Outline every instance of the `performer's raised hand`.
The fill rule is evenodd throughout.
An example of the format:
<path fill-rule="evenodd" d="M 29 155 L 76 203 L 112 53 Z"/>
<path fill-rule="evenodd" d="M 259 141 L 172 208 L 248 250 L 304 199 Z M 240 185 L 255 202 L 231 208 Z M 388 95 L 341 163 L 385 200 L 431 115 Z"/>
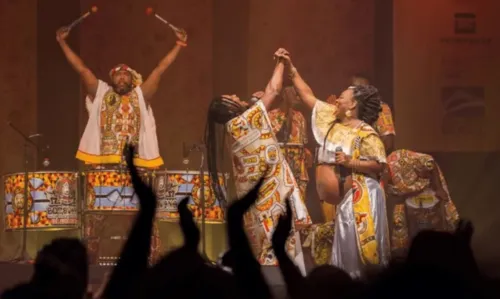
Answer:
<path fill-rule="evenodd" d="M 286 252 L 285 248 L 286 242 L 289 236 L 292 229 L 292 210 L 290 201 L 287 197 L 286 204 L 286 214 L 282 214 L 279 218 L 278 223 L 272 237 L 272 241 L 273 249 L 276 255 L 282 254 Z"/>
<path fill-rule="evenodd" d="M 66 39 L 69 35 L 69 31 L 68 27 L 65 26 L 60 28 L 56 31 L 56 39 L 59 43 L 60 42 Z"/>
<path fill-rule="evenodd" d="M 185 43 L 187 42 L 188 37 L 187 32 L 183 29 L 177 29 L 179 30 L 174 30 L 174 32 L 177 38 L 181 41 Z"/>
<path fill-rule="evenodd" d="M 83 82 L 88 95 L 93 99 L 96 95 L 98 84 L 98 80 L 91 70 L 87 67 L 83 61 L 71 48 L 66 41 L 66 40 L 70 33 L 70 27 L 65 26 L 60 28 L 56 32 L 56 39 L 64 54 L 67 60 L 75 71 L 80 75 Z"/>
<path fill-rule="evenodd" d="M 151 100 L 158 89 L 160 80 L 163 74 L 175 60 L 181 49 L 187 46 L 187 34 L 185 30 L 176 27 L 172 25 L 167 22 L 167 23 L 171 28 L 174 32 L 178 39 L 173 49 L 168 52 L 165 56 L 153 70 L 146 80 L 141 86 L 144 98 L 149 101 Z"/>
<path fill-rule="evenodd" d="M 279 59 L 283 59 L 287 62 L 289 62 L 291 61 L 290 54 L 287 50 L 283 48 L 280 48 L 275 52 L 274 57 Z"/>
<path fill-rule="evenodd" d="M 183 247 L 190 250 L 195 251 L 197 250 L 200 239 L 200 232 L 193 219 L 193 215 L 187 205 L 190 198 L 186 197 L 178 204 L 178 209 L 180 217 L 180 225 L 184 238 L 184 245 Z"/>
<path fill-rule="evenodd" d="M 253 93 L 252 96 L 253 97 L 257 98 L 258 99 L 262 98 L 264 95 L 265 94 L 264 91 L 257 91 Z"/>

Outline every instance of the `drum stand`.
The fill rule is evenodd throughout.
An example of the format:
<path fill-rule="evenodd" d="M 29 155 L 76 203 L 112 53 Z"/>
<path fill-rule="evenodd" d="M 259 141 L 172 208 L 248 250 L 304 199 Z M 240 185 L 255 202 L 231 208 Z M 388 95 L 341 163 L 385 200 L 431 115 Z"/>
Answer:
<path fill-rule="evenodd" d="M 208 258 L 206 251 L 206 216 L 205 211 L 206 213 L 205 200 L 205 193 L 204 170 L 205 148 L 205 144 L 194 144 L 190 150 L 191 151 L 199 152 L 201 155 L 201 160 L 199 169 L 200 177 L 200 192 L 201 197 L 200 197 L 202 213 L 201 224 L 201 230 L 200 234 L 201 236 L 202 250 L 201 255 L 204 260 L 210 263 L 214 263 Z"/>
<path fill-rule="evenodd" d="M 27 252 L 27 228 L 28 212 L 29 190 L 29 177 L 28 166 L 29 162 L 28 157 L 28 147 L 31 145 L 38 150 L 38 145 L 29 138 L 32 137 L 36 137 L 40 134 L 36 134 L 29 137 L 27 136 L 19 129 L 10 122 L 7 122 L 9 126 L 24 139 L 24 152 L 23 156 L 24 166 L 24 189 L 23 212 L 23 223 L 21 251 L 21 256 L 15 260 L 23 262 L 29 261 L 30 257 Z M 31 204 L 34 205 L 34 202 Z"/>

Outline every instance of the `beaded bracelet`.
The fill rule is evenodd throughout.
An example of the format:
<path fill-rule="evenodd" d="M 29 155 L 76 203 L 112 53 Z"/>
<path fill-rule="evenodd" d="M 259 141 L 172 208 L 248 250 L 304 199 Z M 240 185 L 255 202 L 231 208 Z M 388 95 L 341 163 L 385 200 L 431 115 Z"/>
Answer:
<path fill-rule="evenodd" d="M 360 166 L 360 160 L 358 159 L 353 159 L 352 162 L 352 169 L 355 173 L 356 169 Z"/>

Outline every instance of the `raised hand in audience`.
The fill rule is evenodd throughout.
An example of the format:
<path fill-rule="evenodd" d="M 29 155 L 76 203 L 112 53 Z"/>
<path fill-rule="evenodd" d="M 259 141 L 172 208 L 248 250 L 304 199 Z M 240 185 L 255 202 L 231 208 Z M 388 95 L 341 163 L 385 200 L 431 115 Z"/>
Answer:
<path fill-rule="evenodd" d="M 281 272 L 285 281 L 289 296 L 293 299 L 304 298 L 312 295 L 308 287 L 306 280 L 302 275 L 300 271 L 289 257 L 286 251 L 286 243 L 292 230 L 292 221 L 293 221 L 291 204 L 289 198 L 286 201 L 286 214 L 282 214 L 279 219 L 278 223 L 272 237 L 272 243 L 275 254 L 278 261 Z"/>
<path fill-rule="evenodd" d="M 251 247 L 244 229 L 243 218 L 245 214 L 256 201 L 258 197 L 258 192 L 263 182 L 262 178 L 252 190 L 247 193 L 244 197 L 236 201 L 228 208 L 227 215 L 227 220 L 228 236 L 230 248 L 230 253 L 233 259 L 233 272 L 237 285 L 243 298 L 257 298 L 262 299 L 271 298 L 271 292 L 262 274 L 260 265 L 253 254 Z"/>
<path fill-rule="evenodd" d="M 133 159 L 135 152 L 134 146 L 129 146 L 124 151 L 134 189 L 139 199 L 140 207 L 130 231 L 129 236 L 123 247 L 117 266 L 114 268 L 109 281 L 103 293 L 103 297 L 109 299 L 118 299 L 127 298 L 132 294 L 137 293 L 140 280 L 146 272 L 148 267 L 148 260 L 150 252 L 151 238 L 153 226 L 153 221 L 156 210 L 157 200 L 153 189 L 142 180 L 136 167 L 133 163 Z"/>
<path fill-rule="evenodd" d="M 188 204 L 189 199 L 190 198 L 186 197 L 179 203 L 178 208 L 179 213 L 180 217 L 180 225 L 184 238 L 184 248 L 193 251 L 197 251 L 200 239 L 200 232 L 193 219 L 193 215 L 189 209 Z"/>

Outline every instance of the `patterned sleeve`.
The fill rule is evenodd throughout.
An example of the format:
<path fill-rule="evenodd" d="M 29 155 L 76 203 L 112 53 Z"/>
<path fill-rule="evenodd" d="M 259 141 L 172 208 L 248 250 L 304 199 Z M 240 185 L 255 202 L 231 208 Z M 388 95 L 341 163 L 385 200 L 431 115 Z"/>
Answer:
<path fill-rule="evenodd" d="M 329 129 L 332 124 L 336 119 L 337 111 L 337 107 L 331 104 L 329 104 L 319 100 L 317 100 L 312 112 L 311 126 L 313 133 L 314 137 L 318 143 L 322 143 Z"/>
<path fill-rule="evenodd" d="M 93 101 L 97 98 L 101 98 L 105 96 L 103 95 L 109 90 L 110 86 L 105 82 L 101 80 L 98 80 L 98 85 L 97 89 L 96 94 L 95 96 L 89 95 L 86 96 L 85 100 L 85 104 L 87 112 L 90 114 L 92 110 L 94 104 L 98 105 L 101 102 L 97 101 Z"/>
<path fill-rule="evenodd" d="M 392 115 L 392 112 L 390 108 L 386 103 L 382 103 L 381 106 L 382 110 L 379 114 L 379 116 L 374 126 L 374 129 L 378 132 L 380 136 L 393 135 L 395 135 L 395 127 Z"/>
<path fill-rule="evenodd" d="M 226 130 L 235 142 L 233 144 L 233 151 L 238 151 L 248 146 L 252 147 L 254 145 L 259 143 L 254 142 L 263 135 L 267 136 L 268 135 L 273 136 L 271 123 L 268 117 L 264 104 L 260 101 L 258 101 L 244 112 L 244 113 L 232 119 L 226 123 Z"/>
<path fill-rule="evenodd" d="M 380 163 L 386 163 L 386 158 L 385 149 L 383 144 L 380 138 L 375 134 L 371 134 L 366 137 L 362 139 L 360 147 L 360 159 L 365 160 L 372 160 L 376 161 Z"/>

